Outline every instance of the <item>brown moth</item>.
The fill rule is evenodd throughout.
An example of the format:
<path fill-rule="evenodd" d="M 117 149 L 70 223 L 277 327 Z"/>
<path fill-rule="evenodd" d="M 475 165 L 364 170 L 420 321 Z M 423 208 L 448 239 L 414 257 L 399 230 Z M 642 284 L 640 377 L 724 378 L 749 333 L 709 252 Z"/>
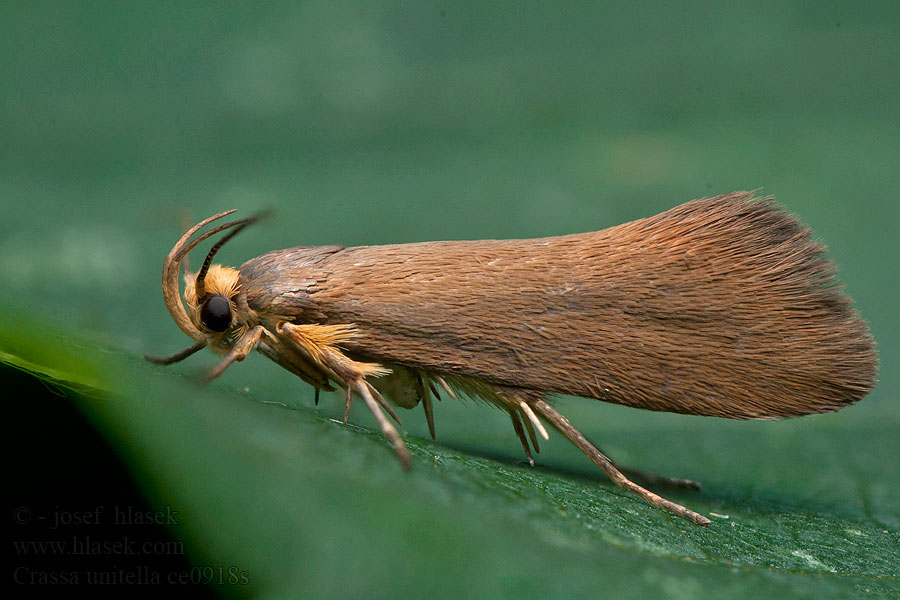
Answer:
<path fill-rule="evenodd" d="M 217 250 L 254 218 L 232 221 L 194 237 L 202 227 L 235 211 L 220 213 L 189 229 L 165 258 L 162 281 L 165 303 L 178 326 L 197 343 L 172 357 L 147 359 L 169 365 L 205 347 L 225 356 L 209 376 L 214 378 L 255 349 L 316 388 L 345 390 L 345 422 L 353 393 L 359 396 L 376 418 L 404 467 L 409 467 L 409 452 L 385 412 L 400 423 L 386 397 L 404 409 L 422 404 L 434 438 L 432 399 L 441 390 L 481 398 L 507 412 L 530 463 L 540 437 L 548 438 L 545 421 L 577 446 L 618 485 L 699 525 L 709 520 L 634 483 L 547 401 L 551 394 L 574 395 L 651 410 L 739 419 L 776 419 L 833 411 L 863 398 L 874 386 L 878 362 L 872 337 L 835 280 L 835 266 L 825 257 L 825 246 L 810 240 L 810 230 L 767 198 L 737 193 L 692 201 L 652 217 L 594 232 L 538 239 L 432 242 L 360 247 L 299 247 L 271 252 L 233 268 L 210 264 Z M 179 266 L 202 240 L 231 229 L 210 251 L 198 274 L 185 267 L 184 311 L 178 283 Z M 691 481 L 656 478 L 656 482 L 694 486 Z"/>

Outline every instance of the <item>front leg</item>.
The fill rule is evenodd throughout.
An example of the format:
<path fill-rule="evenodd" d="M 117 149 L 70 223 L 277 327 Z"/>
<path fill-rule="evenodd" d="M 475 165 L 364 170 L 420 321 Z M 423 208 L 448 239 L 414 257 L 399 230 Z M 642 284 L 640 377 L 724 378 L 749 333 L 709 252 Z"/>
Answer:
<path fill-rule="evenodd" d="M 206 376 L 208 380 L 214 379 L 221 375 L 234 361 L 243 361 L 249 354 L 257 344 L 266 332 L 265 327 L 258 325 L 251 329 L 238 339 L 224 359 Z"/>

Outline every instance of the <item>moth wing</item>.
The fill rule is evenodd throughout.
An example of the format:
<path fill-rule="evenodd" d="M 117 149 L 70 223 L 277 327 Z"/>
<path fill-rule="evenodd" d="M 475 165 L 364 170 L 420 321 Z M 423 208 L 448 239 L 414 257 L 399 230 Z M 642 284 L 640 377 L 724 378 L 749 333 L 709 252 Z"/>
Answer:
<path fill-rule="evenodd" d="M 345 248 L 294 249 L 272 253 L 244 265 L 251 299 L 267 312 L 303 322 L 354 323 L 362 333 L 346 349 L 370 359 L 493 384 L 587 397 L 654 410 L 738 418 L 776 418 L 835 410 L 864 396 L 873 384 L 876 366 L 873 341 L 834 281 L 834 267 L 801 223 L 769 201 L 751 199 L 747 193 L 690 202 L 654 217 L 595 232 L 542 239 L 439 242 Z"/>

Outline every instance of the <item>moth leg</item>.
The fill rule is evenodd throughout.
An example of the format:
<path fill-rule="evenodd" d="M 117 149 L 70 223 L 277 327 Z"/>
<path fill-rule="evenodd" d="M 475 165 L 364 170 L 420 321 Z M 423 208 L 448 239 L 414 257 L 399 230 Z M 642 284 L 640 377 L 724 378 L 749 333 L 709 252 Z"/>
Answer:
<path fill-rule="evenodd" d="M 519 414 L 516 410 L 510 409 L 508 411 L 515 431 L 521 443 L 529 463 L 533 467 L 535 463 L 531 453 L 531 450 L 522 425 Z"/>
<path fill-rule="evenodd" d="M 394 420 L 398 425 L 402 426 L 402 423 L 397 414 L 379 391 L 374 386 L 367 382 L 366 383 L 369 388 L 371 393 L 375 399 L 381 406 Z"/>
<path fill-rule="evenodd" d="M 398 425 L 402 426 L 402 422 L 392 406 L 385 400 L 384 396 L 376 386 L 370 384 L 370 390 L 372 395 L 379 404 L 391 417 Z M 345 403 L 344 420 L 344 424 L 347 424 L 352 400 L 353 387 L 348 385 Z"/>
<path fill-rule="evenodd" d="M 441 375 L 433 375 L 432 376 L 440 385 L 447 393 L 451 399 L 456 399 L 456 394 L 450 386 Z"/>
<path fill-rule="evenodd" d="M 341 343 L 352 340 L 360 334 L 354 325 L 317 325 L 313 324 L 297 325 L 281 320 L 276 326 L 276 331 L 284 340 L 309 357 L 314 363 L 326 369 L 340 380 L 345 382 L 349 379 L 375 377 L 389 374 L 391 371 L 378 364 L 354 361 L 343 354 L 338 347 Z"/>
<path fill-rule="evenodd" d="M 527 417 L 526 423 L 532 423 L 534 426 L 540 433 L 544 440 L 549 440 L 549 435 L 546 430 L 529 405 L 525 400 L 521 400 L 518 407 L 526 418 Z"/>
<path fill-rule="evenodd" d="M 348 425 L 349 414 L 351 406 L 352 391 L 352 387 L 348 385 L 346 389 L 345 409 L 343 421 L 344 425 Z"/>
<path fill-rule="evenodd" d="M 530 420 L 526 418 L 523 421 L 532 445 L 536 453 L 540 453 L 540 448 L 536 433 Z"/>
<path fill-rule="evenodd" d="M 208 381 L 219 377 L 234 361 L 242 361 L 246 358 L 263 336 L 266 331 L 263 326 L 259 325 L 250 330 L 237 340 L 234 345 L 224 359 L 214 368 L 208 373 L 207 377 Z"/>
<path fill-rule="evenodd" d="M 653 505 L 670 511 L 679 516 L 701 525 L 708 525 L 711 521 L 707 518 L 682 506 L 672 502 L 639 486 L 631 481 L 601 452 L 578 431 L 571 423 L 544 400 L 539 399 L 528 401 L 532 408 L 566 437 L 618 485 L 638 495 Z"/>
<path fill-rule="evenodd" d="M 432 402 L 430 394 L 423 399 L 423 407 L 425 414 L 429 432 L 433 440 L 436 440 L 435 430 L 433 410 Z"/>
<path fill-rule="evenodd" d="M 435 431 L 433 409 L 430 386 L 426 385 L 421 374 L 416 374 L 416 392 L 421 401 L 425 414 L 430 434 L 433 440 L 436 440 Z"/>
<path fill-rule="evenodd" d="M 314 360 L 330 371 L 336 379 L 343 382 L 347 391 L 347 399 L 345 407 L 345 423 L 348 416 L 351 395 L 353 391 L 361 396 L 378 423 L 383 433 L 391 442 L 403 468 L 408 469 L 410 465 L 409 453 L 396 428 L 390 422 L 383 412 L 388 411 L 396 420 L 396 416 L 378 391 L 366 381 L 366 377 L 385 375 L 391 371 L 377 364 L 354 361 L 343 354 L 336 346 L 343 341 L 349 340 L 359 334 L 352 325 L 297 325 L 282 321 L 277 324 L 276 331 L 303 350 Z"/>
<path fill-rule="evenodd" d="M 374 387 L 363 379 L 359 378 L 352 381 L 353 389 L 358 392 L 377 421 L 383 433 L 391 442 L 399 460 L 403 468 L 408 470 L 410 467 L 410 459 L 408 450 L 405 445 L 397 430 L 385 416 L 378 402 L 373 396 Z"/>
<path fill-rule="evenodd" d="M 186 349 L 169 356 L 160 356 L 148 354 L 144 355 L 145 360 L 156 364 L 167 365 L 182 361 L 197 352 L 206 347 L 206 343 L 202 342 L 198 342 Z"/>
<path fill-rule="evenodd" d="M 282 341 L 266 329 L 263 342 L 257 346 L 256 350 L 283 368 L 296 375 L 316 389 L 316 400 L 320 390 L 331 391 L 335 389 L 330 385 L 328 375 L 309 355 L 297 348 Z"/>

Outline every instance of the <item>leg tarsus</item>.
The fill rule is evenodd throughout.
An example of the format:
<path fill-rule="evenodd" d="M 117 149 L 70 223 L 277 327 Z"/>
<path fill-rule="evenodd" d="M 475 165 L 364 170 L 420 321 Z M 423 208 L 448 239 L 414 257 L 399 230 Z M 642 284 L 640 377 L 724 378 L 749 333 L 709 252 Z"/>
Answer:
<path fill-rule="evenodd" d="M 396 413 L 383 396 L 374 386 L 367 382 L 365 384 L 376 400 L 393 419 L 398 425 L 402 427 L 402 423 Z"/>
<path fill-rule="evenodd" d="M 522 423 L 519 417 L 519 413 L 513 409 L 509 409 L 508 412 L 512 421 L 514 429 L 521 443 L 527 458 L 529 464 L 533 467 L 535 463 L 534 462 L 529 445 L 522 426 Z"/>
<path fill-rule="evenodd" d="M 346 388 L 345 410 L 344 415 L 343 421 L 344 425 L 348 425 L 349 414 L 351 405 L 352 391 L 352 387 L 348 384 Z"/>
<path fill-rule="evenodd" d="M 524 423 L 526 430 L 531 441 L 531 445 L 533 446 L 535 453 L 540 453 L 540 448 L 537 436 L 533 426 L 530 420 L 526 418 L 522 419 Z"/>
<path fill-rule="evenodd" d="M 395 427 L 386 418 L 379 403 L 373 396 L 370 391 L 370 385 L 362 379 L 357 379 L 349 384 L 359 393 L 377 421 L 383 433 L 391 442 L 399 460 L 403 468 L 408 470 L 410 467 L 410 459 L 408 450 Z"/>
<path fill-rule="evenodd" d="M 668 500 L 635 484 L 617 469 L 613 463 L 578 431 L 571 423 L 544 400 L 540 399 L 531 402 L 531 406 L 545 419 L 584 453 L 593 462 L 610 477 L 615 484 L 636 494 L 655 506 L 664 508 L 679 516 L 701 525 L 708 525 L 711 521 L 706 517 Z"/>

